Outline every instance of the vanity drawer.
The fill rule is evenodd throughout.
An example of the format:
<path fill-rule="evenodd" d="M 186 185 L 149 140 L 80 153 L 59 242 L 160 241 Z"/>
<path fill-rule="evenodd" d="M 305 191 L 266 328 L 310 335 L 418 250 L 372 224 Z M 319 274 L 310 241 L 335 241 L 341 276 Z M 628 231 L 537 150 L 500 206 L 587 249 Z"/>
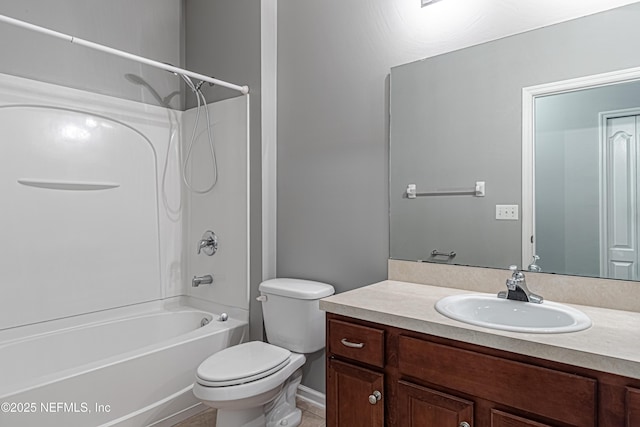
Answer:
<path fill-rule="evenodd" d="M 384 331 L 380 329 L 359 325 L 337 320 L 330 319 L 327 326 L 328 332 L 328 352 L 331 354 L 378 367 L 384 367 Z"/>
<path fill-rule="evenodd" d="M 574 426 L 594 426 L 596 418 L 596 380 L 559 371 L 513 361 L 406 336 L 399 336 L 399 369 L 402 376 L 409 376 L 425 382 L 525 411 Z"/>

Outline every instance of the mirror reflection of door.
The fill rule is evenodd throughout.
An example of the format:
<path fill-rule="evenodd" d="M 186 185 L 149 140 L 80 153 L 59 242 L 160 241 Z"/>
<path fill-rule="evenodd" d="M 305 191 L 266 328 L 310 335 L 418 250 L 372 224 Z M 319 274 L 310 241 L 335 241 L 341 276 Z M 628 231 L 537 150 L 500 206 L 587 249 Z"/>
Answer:
<path fill-rule="evenodd" d="M 601 276 L 611 278 L 633 280 L 638 280 L 639 250 L 638 252 L 639 231 L 637 225 L 640 199 L 638 195 L 639 187 L 638 160 L 639 148 L 638 128 L 640 124 L 640 115 L 626 115 L 615 117 L 609 114 L 601 122 L 606 132 L 602 149 L 601 209 Z"/>
<path fill-rule="evenodd" d="M 529 265 L 534 254 L 540 257 L 536 265 L 544 272 L 640 281 L 640 164 L 640 68 L 527 88 L 523 89 L 523 265 Z"/>

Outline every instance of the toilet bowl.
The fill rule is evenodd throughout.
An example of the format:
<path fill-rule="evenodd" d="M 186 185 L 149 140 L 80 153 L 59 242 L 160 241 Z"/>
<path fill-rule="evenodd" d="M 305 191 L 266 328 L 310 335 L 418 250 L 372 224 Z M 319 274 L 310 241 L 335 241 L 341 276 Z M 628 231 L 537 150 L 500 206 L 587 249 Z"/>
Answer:
<path fill-rule="evenodd" d="M 319 310 L 319 299 L 334 293 L 333 287 L 323 283 L 294 279 L 274 279 L 262 283 L 259 288 L 263 305 L 264 320 L 268 343 L 260 341 L 254 341 L 227 348 L 209 357 L 198 367 L 193 392 L 196 397 L 206 405 L 217 409 L 216 427 L 254 427 L 299 426 L 302 412 L 296 408 L 295 395 L 302 378 L 302 367 L 306 360 L 304 353 L 311 353 L 323 349 L 325 340 L 324 313 Z"/>
<path fill-rule="evenodd" d="M 296 418 L 301 418 L 295 406 L 295 392 L 301 380 L 301 374 L 293 375 L 302 367 L 306 360 L 305 356 L 262 342 L 254 341 L 231 347 L 226 351 L 218 352 L 201 364 L 197 371 L 193 392 L 195 396 L 205 404 L 218 409 L 218 417 L 217 426 L 260 426 L 281 425 L 296 426 Z M 294 389 L 287 392 L 294 397 L 287 402 L 286 395 L 283 403 L 287 406 L 280 409 L 278 421 L 270 424 L 263 407 L 274 400 L 280 394 L 287 393 L 286 387 Z M 280 423 L 286 418 L 286 424 Z"/>

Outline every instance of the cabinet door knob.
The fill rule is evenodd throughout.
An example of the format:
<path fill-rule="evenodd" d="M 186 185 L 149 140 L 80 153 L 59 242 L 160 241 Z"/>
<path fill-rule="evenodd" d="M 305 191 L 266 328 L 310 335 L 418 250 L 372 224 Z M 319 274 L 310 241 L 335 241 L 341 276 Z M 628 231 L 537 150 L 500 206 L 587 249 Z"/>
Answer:
<path fill-rule="evenodd" d="M 369 401 L 370 404 L 374 405 L 380 400 L 382 396 L 380 392 L 376 390 L 368 397 Z"/>
<path fill-rule="evenodd" d="M 342 340 L 341 338 L 341 343 L 345 346 L 351 348 L 362 348 L 364 347 L 364 343 L 354 343 L 349 341 L 345 338 L 343 338 Z"/>
<path fill-rule="evenodd" d="M 464 421 L 460 423 L 459 426 L 460 427 L 470 427 L 470 424 L 468 422 Z"/>

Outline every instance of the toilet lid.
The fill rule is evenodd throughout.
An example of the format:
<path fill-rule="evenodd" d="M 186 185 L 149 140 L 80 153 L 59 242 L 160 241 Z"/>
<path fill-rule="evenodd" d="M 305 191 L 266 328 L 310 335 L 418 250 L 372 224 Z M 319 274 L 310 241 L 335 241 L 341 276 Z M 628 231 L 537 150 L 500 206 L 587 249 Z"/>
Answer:
<path fill-rule="evenodd" d="M 257 380 L 281 369 L 288 363 L 291 351 L 266 343 L 258 341 L 252 341 L 227 348 L 214 354 L 205 360 L 197 369 L 198 383 L 209 386 L 224 386 L 240 384 Z"/>

